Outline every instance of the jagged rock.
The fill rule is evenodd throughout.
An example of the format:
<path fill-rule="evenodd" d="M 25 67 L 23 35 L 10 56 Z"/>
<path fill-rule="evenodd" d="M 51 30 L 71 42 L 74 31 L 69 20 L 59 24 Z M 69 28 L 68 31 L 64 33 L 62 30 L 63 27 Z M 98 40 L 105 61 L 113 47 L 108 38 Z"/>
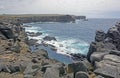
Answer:
<path fill-rule="evenodd" d="M 113 27 L 109 29 L 107 34 L 108 36 L 108 37 L 112 38 L 112 41 L 114 45 L 115 45 L 118 50 L 120 50 L 120 33 L 118 29 L 118 27 Z"/>
<path fill-rule="evenodd" d="M 108 36 L 113 39 L 115 40 L 116 39 L 120 39 L 119 35 L 120 37 L 120 34 L 117 28 L 118 27 L 113 27 L 109 29 L 107 33 L 107 37 Z"/>
<path fill-rule="evenodd" d="M 110 43 L 98 42 L 94 42 L 93 44 L 93 41 L 90 45 L 90 47 L 87 55 L 87 59 L 90 61 L 91 54 L 95 52 L 104 52 L 102 53 L 106 52 L 109 52 L 111 50 L 116 50 L 116 48 L 114 44 Z"/>
<path fill-rule="evenodd" d="M 96 31 L 95 41 L 100 42 L 100 41 L 104 41 L 105 37 L 105 35 L 104 31 L 100 30 Z"/>
<path fill-rule="evenodd" d="M 45 36 L 43 39 L 43 40 L 50 41 L 52 40 L 57 41 L 55 37 Z"/>

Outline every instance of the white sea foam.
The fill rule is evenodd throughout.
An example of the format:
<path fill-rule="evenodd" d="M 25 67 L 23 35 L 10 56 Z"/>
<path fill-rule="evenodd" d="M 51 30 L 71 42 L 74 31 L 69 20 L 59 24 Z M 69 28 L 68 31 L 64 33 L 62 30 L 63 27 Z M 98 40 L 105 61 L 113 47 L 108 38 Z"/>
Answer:
<path fill-rule="evenodd" d="M 44 41 L 45 44 L 49 44 L 55 46 L 56 50 L 57 48 L 57 53 L 64 54 L 65 55 L 69 55 L 71 53 L 76 53 L 87 54 L 88 50 L 89 44 L 81 40 L 75 39 L 67 39 L 63 40 L 58 38 L 60 37 L 56 37 L 57 39 L 57 41 L 52 41 L 54 40 L 50 41 Z M 39 27 L 35 27 L 31 26 L 33 27 L 26 27 L 26 32 L 36 32 L 34 33 L 38 32 L 42 32 L 42 35 L 35 37 L 30 37 L 29 35 L 29 39 L 37 39 L 38 40 L 37 43 L 41 44 L 42 41 L 43 43 L 43 39 L 44 37 L 50 35 L 47 33 L 48 32 L 43 30 Z"/>
<path fill-rule="evenodd" d="M 87 47 L 90 45 L 84 42 L 84 41 L 81 43 L 80 44 L 77 40 L 73 39 L 72 39 L 70 40 L 56 41 L 44 41 L 45 44 L 49 44 L 55 46 L 57 50 L 57 53 L 63 54 L 67 55 L 71 53 L 77 53 L 86 54 L 88 50 L 86 47 Z M 82 47 L 82 48 L 81 49 L 81 47 Z"/>

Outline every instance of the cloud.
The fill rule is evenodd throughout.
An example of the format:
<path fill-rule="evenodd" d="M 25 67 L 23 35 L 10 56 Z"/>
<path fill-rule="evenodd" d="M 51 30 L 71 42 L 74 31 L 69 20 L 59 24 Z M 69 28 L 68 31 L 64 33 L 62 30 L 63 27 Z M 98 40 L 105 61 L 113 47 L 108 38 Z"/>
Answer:
<path fill-rule="evenodd" d="M 63 13 L 64 14 L 70 14 L 83 15 L 87 15 L 89 17 L 95 17 L 93 16 L 101 17 L 103 15 L 105 18 L 104 14 L 111 12 L 111 14 L 109 14 L 109 15 L 113 15 L 118 14 L 115 12 L 119 12 L 120 14 L 120 0 L 0 0 L 0 13 L 39 13 L 37 14 L 42 13 L 42 14 L 46 13 L 59 14 Z M 105 17 L 108 17 L 108 15 L 107 16 Z"/>

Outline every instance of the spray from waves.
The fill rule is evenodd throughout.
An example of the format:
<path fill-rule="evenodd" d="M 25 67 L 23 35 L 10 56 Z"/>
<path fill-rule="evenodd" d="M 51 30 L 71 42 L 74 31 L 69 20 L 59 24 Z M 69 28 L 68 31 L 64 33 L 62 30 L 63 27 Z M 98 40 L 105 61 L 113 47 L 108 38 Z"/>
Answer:
<path fill-rule="evenodd" d="M 44 30 L 40 27 L 37 27 L 33 25 L 34 26 L 24 28 L 26 29 L 26 32 L 32 32 L 37 33 L 38 32 L 42 32 L 42 35 L 35 37 L 30 37 L 29 35 L 29 39 L 35 39 L 39 41 L 37 43 L 41 44 L 43 41 L 45 44 L 49 44 L 55 46 L 56 50 L 57 48 L 57 53 L 64 54 L 64 55 L 68 55 L 72 53 L 76 53 L 74 54 L 80 53 L 86 55 L 88 51 L 89 44 L 82 40 L 78 39 L 71 39 L 65 38 L 67 39 L 62 38 L 64 39 L 57 37 L 56 36 L 57 40 L 58 41 L 45 41 L 42 39 L 46 36 L 47 36 L 51 35 L 47 33 L 51 30 Z"/>
<path fill-rule="evenodd" d="M 68 39 L 64 40 L 52 41 L 46 41 L 47 44 L 54 45 L 56 47 L 57 51 L 57 53 L 63 54 L 67 54 L 76 53 L 74 54 L 80 53 L 86 55 L 88 51 L 89 44 L 83 41 L 74 39 Z"/>

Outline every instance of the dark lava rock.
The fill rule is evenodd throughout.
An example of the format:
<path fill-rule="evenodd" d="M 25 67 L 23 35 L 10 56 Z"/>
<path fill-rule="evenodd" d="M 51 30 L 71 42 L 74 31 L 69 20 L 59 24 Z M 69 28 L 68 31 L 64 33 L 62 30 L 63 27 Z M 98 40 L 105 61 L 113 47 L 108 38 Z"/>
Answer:
<path fill-rule="evenodd" d="M 100 30 L 96 31 L 95 41 L 100 42 L 100 41 L 104 41 L 105 37 L 105 35 L 104 31 Z"/>
<path fill-rule="evenodd" d="M 31 39 L 27 41 L 28 45 L 33 46 L 31 45 L 35 45 L 38 40 L 34 39 Z"/>
<path fill-rule="evenodd" d="M 78 61 L 83 61 L 84 59 L 85 57 L 86 59 L 86 56 L 82 54 L 78 53 L 78 54 L 71 53 L 70 55 L 71 55 L 73 60 L 77 61 L 80 60 Z"/>
<path fill-rule="evenodd" d="M 42 33 L 38 32 L 37 33 L 31 32 L 27 32 L 28 36 L 35 37 L 42 35 Z"/>
<path fill-rule="evenodd" d="M 34 63 L 38 63 L 39 61 L 37 58 L 33 58 L 31 61 Z"/>
<path fill-rule="evenodd" d="M 14 39 L 14 35 L 11 29 L 9 28 L 0 28 L 0 32 L 8 39 Z"/>
<path fill-rule="evenodd" d="M 110 53 L 111 54 L 115 55 L 120 56 L 120 51 L 115 50 L 111 50 Z"/>
<path fill-rule="evenodd" d="M 50 41 L 52 40 L 57 41 L 55 37 L 45 36 L 43 39 L 43 40 Z"/>
<path fill-rule="evenodd" d="M 83 62 L 85 61 L 79 61 L 68 65 L 68 72 L 74 72 L 74 78 L 75 78 L 75 74 L 79 71 L 88 72 L 88 69 L 85 63 Z"/>

